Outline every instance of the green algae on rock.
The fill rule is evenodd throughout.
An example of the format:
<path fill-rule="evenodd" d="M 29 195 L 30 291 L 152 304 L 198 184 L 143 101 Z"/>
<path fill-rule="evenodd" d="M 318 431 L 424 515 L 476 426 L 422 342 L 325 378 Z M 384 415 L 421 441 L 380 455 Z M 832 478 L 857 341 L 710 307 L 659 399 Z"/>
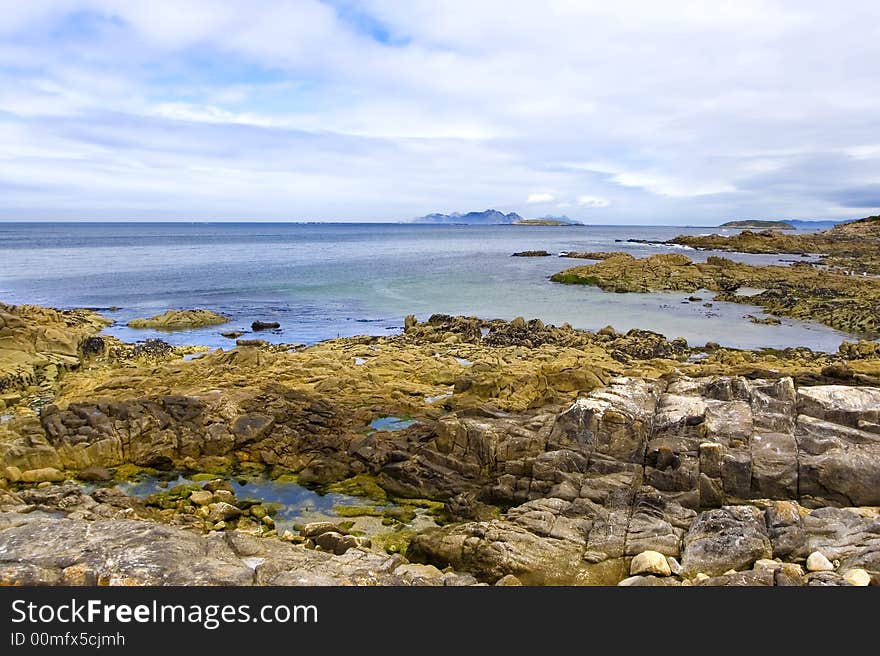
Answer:
<path fill-rule="evenodd" d="M 693 292 L 701 288 L 719 292 L 715 299 L 761 306 L 770 314 L 805 320 L 813 320 L 850 333 L 874 336 L 880 331 L 880 278 L 853 276 L 804 264 L 789 265 L 754 266 L 715 256 L 709 257 L 706 262 L 695 262 L 683 254 L 661 254 L 639 259 L 623 252 L 593 264 L 568 269 L 552 276 L 551 280 L 562 283 L 594 285 L 604 290 L 618 293 L 672 291 Z M 749 295 L 737 293 L 740 288 L 757 288 L 763 291 Z"/>

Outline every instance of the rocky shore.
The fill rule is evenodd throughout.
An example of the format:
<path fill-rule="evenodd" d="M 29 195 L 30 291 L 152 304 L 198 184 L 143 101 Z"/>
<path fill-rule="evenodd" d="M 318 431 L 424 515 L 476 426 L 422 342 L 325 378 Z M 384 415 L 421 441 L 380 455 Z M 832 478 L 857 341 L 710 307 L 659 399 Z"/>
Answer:
<path fill-rule="evenodd" d="M 758 232 L 746 230 L 731 236 L 714 235 L 698 236 L 679 236 L 669 242 L 701 249 L 758 253 L 788 253 L 806 256 L 818 255 L 820 263 L 838 271 L 850 274 L 880 274 L 880 216 L 873 216 L 856 221 L 840 224 L 831 229 L 814 233 L 798 234 L 785 233 L 777 230 L 766 230 Z"/>
<path fill-rule="evenodd" d="M 880 355 L 874 342 L 849 342 L 835 355 L 800 349 L 738 352 L 711 344 L 696 347 L 646 331 L 582 331 L 519 319 L 509 322 L 438 315 L 423 323 L 408 317 L 402 336 L 336 339 L 309 347 L 261 344 L 219 350 L 190 361 L 165 343 L 127 345 L 96 333 L 107 323 L 94 313 L 6 305 L 0 308 L 0 365 L 4 373 L 0 451 L 0 582 L 23 584 L 403 584 L 848 585 L 877 584 L 880 571 Z M 349 512 L 377 515 L 389 532 L 370 538 L 343 520 L 278 531 L 271 503 L 236 497 L 228 481 L 254 474 L 363 497 L 366 509 Z M 141 499 L 125 493 L 118 482 L 181 475 L 197 480 Z M 430 525 L 413 522 L 418 507 L 432 512 Z M 407 417 L 397 427 L 375 422 L 388 417 Z"/>

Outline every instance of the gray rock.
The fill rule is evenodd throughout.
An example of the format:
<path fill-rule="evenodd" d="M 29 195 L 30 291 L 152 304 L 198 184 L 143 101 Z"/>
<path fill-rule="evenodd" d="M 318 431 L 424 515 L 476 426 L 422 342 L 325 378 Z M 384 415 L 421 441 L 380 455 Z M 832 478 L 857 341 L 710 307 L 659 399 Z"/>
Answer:
<path fill-rule="evenodd" d="M 218 502 L 212 503 L 207 506 L 208 510 L 208 519 L 213 522 L 229 521 L 238 517 L 243 513 L 240 509 L 226 502 Z"/>
<path fill-rule="evenodd" d="M 748 506 L 725 506 L 725 507 L 701 513 L 696 519 L 684 539 L 684 549 L 682 565 L 685 574 L 691 576 L 700 572 L 712 575 L 719 575 L 731 570 L 740 570 L 750 568 L 757 559 L 772 557 L 772 549 L 764 521 L 763 513 L 758 509 Z"/>

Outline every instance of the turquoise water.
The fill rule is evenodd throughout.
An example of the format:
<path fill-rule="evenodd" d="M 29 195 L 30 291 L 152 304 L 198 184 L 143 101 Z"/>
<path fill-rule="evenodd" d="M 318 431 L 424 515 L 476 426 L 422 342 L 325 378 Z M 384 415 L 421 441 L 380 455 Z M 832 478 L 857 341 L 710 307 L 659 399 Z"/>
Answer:
<path fill-rule="evenodd" d="M 415 424 L 415 420 L 393 416 L 385 416 L 372 420 L 369 427 L 375 431 L 386 431 L 391 432 L 403 430 Z"/>
<path fill-rule="evenodd" d="M 512 258 L 511 253 L 524 250 L 571 251 L 625 250 L 638 257 L 674 249 L 700 261 L 713 254 L 658 245 L 616 242 L 630 238 L 664 240 L 683 233 L 705 234 L 709 228 L 614 226 L 595 227 L 453 226 L 381 224 L 173 223 L 0 223 L 0 301 L 68 307 L 96 307 L 118 323 L 106 331 L 128 341 L 157 337 L 176 344 L 199 344 L 229 349 L 235 342 L 220 335 L 220 331 L 247 330 L 253 320 L 280 321 L 282 330 L 255 335 L 273 342 L 308 343 L 339 336 L 393 334 L 402 330 L 403 317 L 413 313 L 423 320 L 435 312 L 508 319 L 519 316 L 594 330 L 610 324 L 619 330 L 642 328 L 685 339 L 697 346 L 709 341 L 740 348 L 802 346 L 833 352 L 847 335 L 818 324 L 784 319 L 781 326 L 755 325 L 744 317 L 762 312 L 754 307 L 716 302 L 711 309 L 685 300 L 689 294 L 609 294 L 594 288 L 554 284 L 547 279 L 553 273 L 584 262 L 551 257 Z M 233 320 L 224 326 L 174 333 L 128 329 L 124 324 L 134 317 L 151 316 L 170 308 L 207 308 L 227 314 Z M 723 254 L 734 259 L 755 263 L 773 263 L 791 256 Z"/>

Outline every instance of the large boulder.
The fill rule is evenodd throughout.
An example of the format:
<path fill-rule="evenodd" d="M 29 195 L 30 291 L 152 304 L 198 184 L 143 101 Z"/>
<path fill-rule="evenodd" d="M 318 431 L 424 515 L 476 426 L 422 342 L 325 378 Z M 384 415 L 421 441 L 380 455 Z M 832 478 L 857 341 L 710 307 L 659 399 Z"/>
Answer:
<path fill-rule="evenodd" d="M 772 548 L 766 527 L 763 512 L 751 506 L 726 506 L 721 508 L 703 512 L 696 519 L 685 536 L 682 566 L 685 573 L 691 576 L 702 573 L 712 576 L 720 575 L 730 570 L 748 569 L 756 560 L 772 557 Z"/>

